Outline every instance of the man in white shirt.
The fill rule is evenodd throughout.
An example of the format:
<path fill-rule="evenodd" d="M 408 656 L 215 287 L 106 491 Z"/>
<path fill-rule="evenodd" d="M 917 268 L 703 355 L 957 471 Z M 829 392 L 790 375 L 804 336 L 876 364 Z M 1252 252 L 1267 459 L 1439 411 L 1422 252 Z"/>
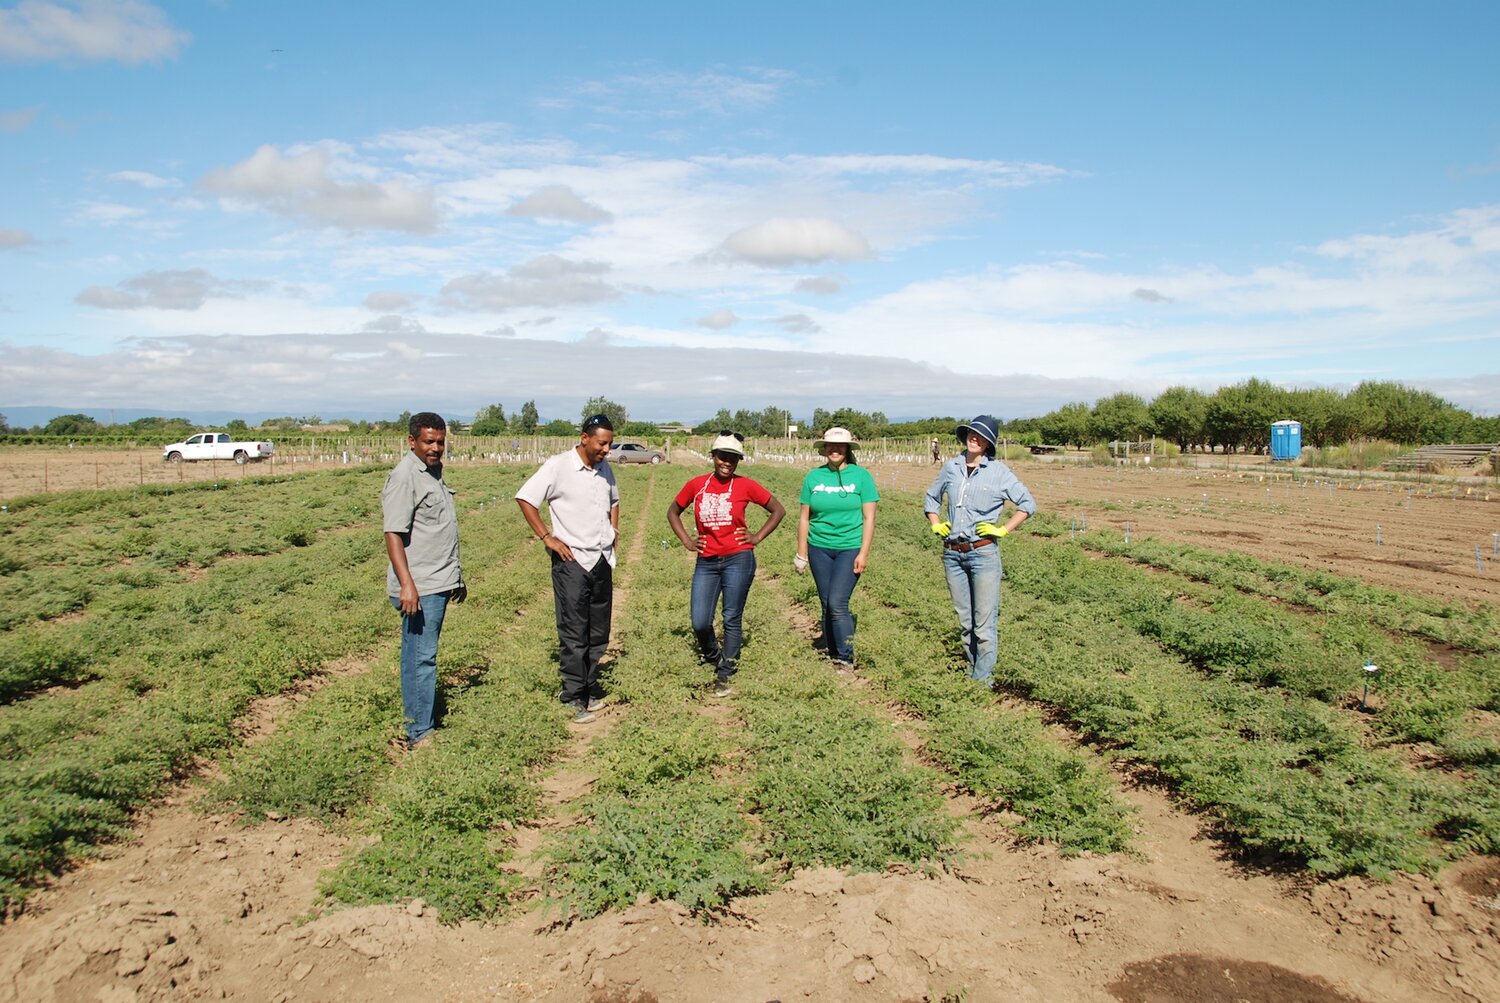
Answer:
<path fill-rule="evenodd" d="M 610 418 L 600 413 L 584 420 L 578 445 L 548 459 L 514 495 L 528 525 L 548 550 L 551 560 L 559 650 L 559 668 L 562 681 L 561 700 L 573 709 L 575 723 L 590 722 L 604 695 L 597 671 L 609 638 L 612 607 L 612 576 L 619 517 L 619 492 L 608 458 L 614 432 Z M 546 527 L 539 512 L 544 501 L 548 506 L 552 527 Z"/>

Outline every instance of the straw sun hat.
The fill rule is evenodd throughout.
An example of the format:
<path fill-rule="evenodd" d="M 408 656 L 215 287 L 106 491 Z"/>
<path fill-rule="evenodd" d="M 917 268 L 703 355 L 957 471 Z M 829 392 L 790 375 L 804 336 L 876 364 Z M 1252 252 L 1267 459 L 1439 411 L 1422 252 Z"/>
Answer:
<path fill-rule="evenodd" d="M 841 427 L 831 427 L 825 433 L 824 437 L 815 441 L 813 445 L 816 450 L 822 450 L 827 444 L 841 444 L 847 446 L 851 453 L 858 444 L 850 431 Z"/>

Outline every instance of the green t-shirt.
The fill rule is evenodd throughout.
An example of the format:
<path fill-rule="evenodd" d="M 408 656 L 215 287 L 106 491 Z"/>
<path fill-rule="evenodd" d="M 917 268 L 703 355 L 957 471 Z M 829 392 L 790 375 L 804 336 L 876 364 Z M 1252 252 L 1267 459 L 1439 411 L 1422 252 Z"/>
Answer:
<path fill-rule="evenodd" d="M 834 472 L 825 465 L 809 470 L 802 485 L 799 503 L 810 506 L 809 544 L 826 549 L 858 549 L 862 542 L 863 519 L 862 506 L 866 503 L 877 502 L 879 497 L 874 478 L 861 466 L 848 466 Z"/>

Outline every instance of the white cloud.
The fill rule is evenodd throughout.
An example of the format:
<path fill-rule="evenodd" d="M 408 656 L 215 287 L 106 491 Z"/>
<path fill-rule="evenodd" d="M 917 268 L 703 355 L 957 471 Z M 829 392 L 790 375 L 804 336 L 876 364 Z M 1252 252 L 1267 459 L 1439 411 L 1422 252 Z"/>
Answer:
<path fill-rule="evenodd" d="M 799 314 L 782 315 L 773 319 L 773 323 L 790 333 L 797 334 L 819 332 L 823 329 L 811 318 L 805 314 Z"/>
<path fill-rule="evenodd" d="M 327 149 L 315 148 L 287 156 L 272 145 L 264 145 L 247 159 L 230 167 L 212 170 L 197 183 L 202 190 L 243 201 L 280 215 L 321 226 L 332 226 L 350 230 L 387 229 L 429 234 L 436 229 L 440 218 L 432 191 L 401 181 L 338 180 L 334 175 L 338 167 Z"/>
<path fill-rule="evenodd" d="M 92 226 L 113 226 L 140 219 L 146 215 L 145 209 L 116 203 L 86 202 L 69 218 L 73 224 Z"/>
<path fill-rule="evenodd" d="M 1355 261 L 1366 268 L 1381 271 L 1409 271 L 1448 272 L 1469 267 L 1478 257 L 1500 253 L 1500 205 L 1486 205 L 1455 211 L 1431 228 L 1398 235 L 1361 235 L 1325 242 L 1316 248 L 1317 253 L 1331 259 Z"/>
<path fill-rule="evenodd" d="M 812 293 L 818 295 L 833 295 L 838 293 L 842 290 L 845 280 L 843 276 L 830 274 L 819 276 L 808 276 L 799 280 L 794 287 L 794 291 Z"/>
<path fill-rule="evenodd" d="M 34 106 L 13 111 L 0 113 L 0 132 L 11 133 L 16 133 L 24 131 L 32 125 L 39 109 Z"/>
<path fill-rule="evenodd" d="M 363 306 L 368 309 L 383 312 L 396 312 L 404 310 L 419 301 L 421 297 L 408 293 L 396 291 L 377 291 L 369 294 L 363 299 Z"/>
<path fill-rule="evenodd" d="M 436 359 L 446 406 L 456 413 L 475 410 L 504 393 L 536 401 L 544 417 L 576 414 L 588 395 L 572 369 L 558 366 L 559 344 L 529 339 L 428 333 L 417 343 L 377 332 L 342 335 L 193 336 L 134 339 L 102 354 L 78 354 L 43 346 L 23 347 L 0 343 L 0 397 L 18 407 L 66 399 L 74 406 L 143 406 L 174 412 L 197 408 L 261 411 L 397 413 L 410 405 L 411 363 Z M 815 407 L 851 406 L 898 416 L 934 412 L 1040 414 L 1070 400 L 1094 399 L 1119 389 L 1117 382 L 1094 379 L 1051 380 L 1030 376 L 987 376 L 872 354 L 806 353 L 763 348 L 637 347 L 621 344 L 601 334 L 589 340 L 590 362 L 628 392 L 618 397 L 645 420 L 710 415 L 721 407 L 761 407 L 772 401 L 805 417 Z M 233 385 L 223 382 L 225 372 L 237 373 Z"/>
<path fill-rule="evenodd" d="M 36 243 L 35 238 L 27 231 L 0 227 L 0 249 L 12 249 L 26 246 Z"/>
<path fill-rule="evenodd" d="M 23 0 L 12 8 L 0 10 L 0 59 L 18 62 L 56 61 L 67 62 L 111 60 L 131 65 L 174 57 L 192 36 L 174 27 L 160 7 L 134 0 L 78 0 L 72 3 L 56 3 L 39 0 Z"/>
<path fill-rule="evenodd" d="M 779 100 L 787 88 L 799 79 L 794 72 L 775 68 L 752 67 L 735 70 L 717 67 L 694 73 L 670 71 L 649 67 L 636 72 L 578 83 L 565 93 L 541 100 L 543 107 L 556 109 L 584 105 L 594 114 L 641 118 L 679 118 L 691 114 L 727 115 L 764 109 Z"/>
<path fill-rule="evenodd" d="M 537 256 L 501 275 L 485 272 L 461 276 L 446 283 L 440 292 L 439 301 L 449 308 L 466 311 L 500 311 L 518 307 L 552 307 L 603 302 L 620 297 L 620 291 L 602 279 L 611 270 L 606 263 L 594 261 L 571 261 L 549 254 Z"/>
<path fill-rule="evenodd" d="M 120 282 L 116 287 L 94 286 L 81 291 L 75 298 L 76 303 L 111 310 L 132 310 L 146 308 L 183 311 L 197 311 L 211 298 L 242 298 L 246 292 L 264 290 L 271 284 L 259 281 L 219 279 L 202 269 L 146 272 Z"/>
<path fill-rule="evenodd" d="M 148 172 L 127 170 L 115 172 L 109 175 L 109 179 L 114 181 L 131 184 L 148 189 L 157 189 L 180 188 L 183 182 L 175 178 L 166 178 Z"/>
<path fill-rule="evenodd" d="M 578 196 L 569 186 L 557 184 L 542 187 L 511 206 L 506 213 L 512 216 L 560 220 L 568 222 L 591 223 L 608 222 L 613 218 L 612 214 Z"/>
<path fill-rule="evenodd" d="M 722 330 L 737 324 L 740 318 L 731 310 L 721 308 L 699 318 L 695 322 L 696 326 L 714 330 Z"/>
<path fill-rule="evenodd" d="M 1169 303 L 1173 302 L 1172 298 L 1164 295 L 1155 289 L 1142 287 L 1134 290 L 1132 296 L 1137 299 L 1147 302 L 1156 303 Z"/>
<path fill-rule="evenodd" d="M 409 317 L 397 315 L 385 315 L 375 320 L 369 321 L 362 326 L 362 331 L 377 333 L 419 335 L 426 333 L 426 328 L 418 321 Z"/>
<path fill-rule="evenodd" d="M 771 267 L 834 261 L 846 262 L 871 258 L 874 253 L 863 237 L 834 221 L 820 218 L 773 218 L 737 231 L 723 242 L 722 249 L 725 254 L 754 264 Z"/>

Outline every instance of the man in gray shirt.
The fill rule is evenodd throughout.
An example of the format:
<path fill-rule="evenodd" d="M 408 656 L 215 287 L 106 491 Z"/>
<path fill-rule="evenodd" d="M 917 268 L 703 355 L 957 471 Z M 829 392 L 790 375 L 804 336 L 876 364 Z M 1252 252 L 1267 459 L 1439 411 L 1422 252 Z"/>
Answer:
<path fill-rule="evenodd" d="M 604 695 L 597 671 L 608 642 L 612 609 L 612 574 L 619 517 L 619 493 L 608 458 L 614 430 L 608 417 L 600 413 L 583 422 L 579 444 L 546 460 L 514 496 L 528 525 L 550 553 L 562 683 L 560 699 L 572 708 L 576 724 L 590 722 Z M 547 502 L 552 525 L 550 531 L 540 517 L 540 506 Z"/>
<path fill-rule="evenodd" d="M 400 670 L 404 717 L 409 749 L 424 744 L 433 733 L 438 640 L 449 601 L 462 603 L 467 594 L 460 567 L 458 530 L 452 491 L 442 479 L 442 460 L 446 444 L 446 425 L 443 418 L 429 411 L 412 415 L 408 425 L 410 450 L 389 474 L 382 491 L 383 526 L 390 563 L 387 579 L 387 595 L 403 619 Z"/>

